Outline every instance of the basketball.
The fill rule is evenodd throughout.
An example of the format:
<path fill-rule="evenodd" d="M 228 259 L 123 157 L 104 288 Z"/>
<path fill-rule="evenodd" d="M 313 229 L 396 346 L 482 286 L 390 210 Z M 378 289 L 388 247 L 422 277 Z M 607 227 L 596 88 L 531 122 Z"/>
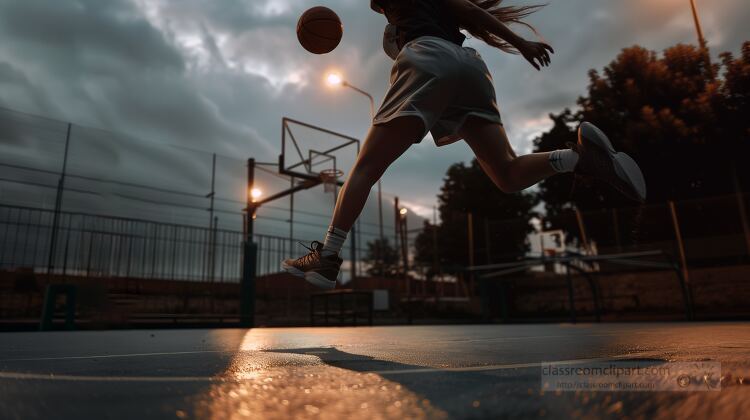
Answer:
<path fill-rule="evenodd" d="M 297 27 L 297 36 L 300 43 L 307 51 L 316 54 L 324 54 L 333 51 L 338 45 L 343 35 L 343 26 L 341 21 L 337 14 L 329 8 L 321 6 L 317 6 L 309 9 L 303 13 L 298 22 Z"/>

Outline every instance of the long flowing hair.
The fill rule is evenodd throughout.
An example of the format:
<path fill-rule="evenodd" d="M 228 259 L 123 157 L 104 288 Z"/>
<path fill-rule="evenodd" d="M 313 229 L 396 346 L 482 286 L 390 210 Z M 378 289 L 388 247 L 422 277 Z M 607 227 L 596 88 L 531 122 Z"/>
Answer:
<path fill-rule="evenodd" d="M 506 24 L 518 24 L 526 27 L 539 37 L 541 38 L 539 32 L 531 25 L 522 20 L 527 17 L 545 6 L 546 5 L 508 6 L 501 5 L 504 0 L 470 0 L 475 4 L 488 12 L 500 21 Z M 462 27 L 473 36 L 481 39 L 488 44 L 505 52 L 516 54 L 518 53 L 517 49 L 504 40 L 489 32 L 487 28 L 477 27 Z"/>

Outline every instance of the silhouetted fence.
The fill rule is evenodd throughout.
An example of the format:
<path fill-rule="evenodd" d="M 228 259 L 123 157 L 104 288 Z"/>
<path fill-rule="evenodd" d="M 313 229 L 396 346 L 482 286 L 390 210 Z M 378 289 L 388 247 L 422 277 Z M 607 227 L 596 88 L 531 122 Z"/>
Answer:
<path fill-rule="evenodd" d="M 133 238 L 121 235 L 104 238 L 97 234 L 91 237 L 95 245 L 102 241 L 111 240 L 116 251 L 124 239 L 136 244 L 138 236 L 149 240 L 148 245 L 194 242 L 176 250 L 175 260 L 199 253 L 197 244 L 207 243 L 214 227 L 219 241 L 230 241 L 228 232 L 242 231 L 248 196 L 247 159 L 251 156 L 268 159 L 269 151 L 257 145 L 248 150 L 248 156 L 236 156 L 233 150 L 224 150 L 225 155 L 196 150 L 209 144 L 219 150 L 225 142 L 208 143 L 211 139 L 183 138 L 180 145 L 149 141 L 126 134 L 84 126 L 0 107 L 0 204 L 76 214 L 93 214 L 130 220 L 135 219 L 160 224 L 136 228 L 133 223 L 120 223 L 125 230 L 133 229 Z M 261 255 L 261 270 L 271 272 L 271 254 L 281 257 L 298 256 L 306 251 L 289 238 L 309 238 L 322 240 L 331 218 L 334 197 L 318 188 L 294 194 L 298 204 L 295 210 L 291 198 L 265 205 L 258 211 L 255 231 L 269 235 L 262 246 L 274 248 L 273 252 Z M 214 274 L 211 278 L 221 278 L 221 250 L 217 250 L 217 258 L 208 259 L 209 251 L 201 250 L 207 260 L 193 261 L 181 269 L 178 262 L 173 273 L 170 267 L 154 267 L 154 275 L 175 276 L 182 272 L 192 280 Z M 365 252 L 362 245 L 379 236 L 380 227 L 378 209 L 374 195 L 360 218 L 354 254 L 362 258 Z M 267 195 L 286 189 L 294 182 L 271 167 L 259 166 L 255 176 L 255 186 Z M 73 232 L 95 230 L 92 220 L 76 216 L 64 221 L 60 212 L 59 221 L 69 224 Z M 128 269 L 149 273 L 148 267 L 139 267 L 150 262 L 131 255 L 131 265 L 121 261 L 114 264 L 129 274 Z M 386 202 L 384 208 L 385 232 L 394 230 L 389 213 L 394 211 Z M 26 253 L 46 235 L 28 238 Z M 184 226 L 176 230 L 176 240 L 161 225 Z M 351 245 L 347 242 L 344 259 L 352 258 Z M 23 220 L 33 234 L 36 228 L 31 221 Z M 283 246 L 288 254 L 284 256 L 274 250 Z M 49 212 L 30 216 L 46 218 Z M 67 236 L 67 227 L 58 231 Z M 53 247 L 65 244 L 56 240 Z M 31 254 L 13 257 L 31 258 Z M 96 266 L 96 257 L 92 257 L 92 266 Z M 278 157 L 271 151 L 273 161 Z"/>
<path fill-rule="evenodd" d="M 242 273 L 242 250 L 243 232 L 155 222 L 142 220 L 60 211 L 54 249 L 52 246 L 52 230 L 55 214 L 53 210 L 0 205 L 0 270 L 11 271 L 20 268 L 30 269 L 39 274 L 48 274 L 65 277 L 153 279 L 229 283 L 239 283 Z M 259 256 L 256 271 L 259 276 L 279 272 L 279 261 L 291 254 L 304 252 L 297 243 L 286 238 L 264 235 L 254 235 L 259 247 Z"/>
<path fill-rule="evenodd" d="M 731 195 L 661 203 L 637 207 L 580 212 L 578 217 L 573 209 L 558 216 L 545 219 L 546 229 L 552 228 L 563 229 L 580 246 L 585 247 L 584 238 L 586 242 L 595 243 L 599 254 L 658 249 L 675 256 L 684 253 L 686 264 L 700 266 L 746 263 L 750 254 L 750 234 L 747 223 L 748 196 L 743 194 Z"/>
<path fill-rule="evenodd" d="M 568 251 L 605 254 L 659 250 L 674 257 L 689 267 L 699 267 L 747 264 L 750 260 L 750 231 L 747 212 L 750 203 L 748 194 L 729 195 L 622 208 L 606 208 L 590 211 L 578 211 L 573 208 L 566 209 L 555 215 L 540 218 L 532 228 L 532 217 L 505 219 L 484 218 L 470 212 L 453 214 L 450 221 L 444 221 L 436 230 L 432 225 L 410 230 L 408 235 L 409 265 L 413 271 L 442 269 L 513 261 L 535 249 L 538 254 L 541 246 L 530 242 L 540 238 L 526 234 L 539 230 L 563 230 Z M 402 248 L 398 242 L 396 248 Z"/>

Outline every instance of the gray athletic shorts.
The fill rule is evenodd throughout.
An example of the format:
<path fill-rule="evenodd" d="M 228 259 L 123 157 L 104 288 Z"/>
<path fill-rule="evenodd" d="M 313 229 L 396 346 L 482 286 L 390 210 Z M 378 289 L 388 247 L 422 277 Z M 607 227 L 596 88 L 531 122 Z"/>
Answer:
<path fill-rule="evenodd" d="M 376 116 L 373 121 L 374 126 L 402 116 L 418 116 L 423 120 L 426 134 L 431 132 L 437 146 L 441 146 L 452 143 L 461 139 L 459 132 L 468 116 L 476 116 L 498 124 L 502 124 L 496 100 L 492 78 L 479 53 L 472 48 L 462 47 L 441 38 L 429 36 L 423 36 L 407 43 L 400 52 L 392 68 L 390 87 Z"/>

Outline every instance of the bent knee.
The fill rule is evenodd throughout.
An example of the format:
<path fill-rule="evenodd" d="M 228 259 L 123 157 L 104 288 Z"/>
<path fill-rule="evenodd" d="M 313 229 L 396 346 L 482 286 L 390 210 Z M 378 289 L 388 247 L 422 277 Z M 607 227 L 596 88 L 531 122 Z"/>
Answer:
<path fill-rule="evenodd" d="M 521 181 L 517 176 L 517 174 L 512 165 L 508 164 L 501 166 L 496 182 L 497 187 L 504 193 L 508 194 L 517 193 L 523 190 L 524 186 Z M 508 163 L 512 162 L 515 159 L 510 159 Z"/>

